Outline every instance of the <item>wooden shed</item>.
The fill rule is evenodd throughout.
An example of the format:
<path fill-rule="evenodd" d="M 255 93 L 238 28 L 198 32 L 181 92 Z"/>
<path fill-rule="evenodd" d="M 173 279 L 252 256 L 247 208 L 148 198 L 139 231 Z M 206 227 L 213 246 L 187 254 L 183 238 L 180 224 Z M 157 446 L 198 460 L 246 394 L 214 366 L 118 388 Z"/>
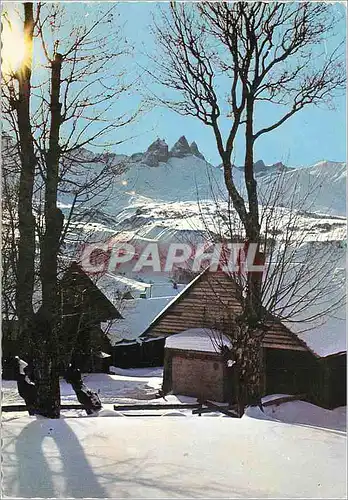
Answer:
<path fill-rule="evenodd" d="M 59 331 L 60 351 L 63 360 L 67 362 L 73 358 L 82 371 L 108 371 L 108 367 L 111 362 L 111 356 L 112 348 L 108 337 L 101 327 L 102 322 L 123 318 L 119 312 L 92 280 L 76 262 L 72 262 L 60 280 L 59 285 L 60 308 L 58 312 L 60 325 Z M 13 319 L 11 323 L 7 321 L 5 331 L 5 340 L 3 352 L 3 372 L 5 376 L 11 377 L 11 371 L 7 370 L 6 360 L 15 355 L 19 355 L 29 361 L 31 357 L 30 339 L 23 335 L 19 339 L 17 319 Z"/>
<path fill-rule="evenodd" d="M 332 367 L 317 354 L 297 335 L 279 321 L 270 322 L 262 343 L 264 367 L 264 394 L 305 394 L 308 401 L 328 407 L 344 405 L 346 401 L 342 390 L 337 398 L 330 398 L 326 394 L 330 391 L 331 379 L 340 380 L 341 385 L 345 385 L 345 365 L 341 363 L 332 376 Z M 223 310 L 232 314 L 238 314 L 241 310 L 240 296 L 236 286 L 229 276 L 221 272 L 211 273 L 205 270 L 189 284 L 155 319 L 142 335 L 142 337 L 168 337 L 195 329 L 207 329 L 207 325 L 219 324 Z M 182 394 L 202 396 L 203 359 L 207 366 L 214 366 L 224 380 L 216 391 L 214 399 L 224 401 L 231 399 L 231 372 L 225 369 L 223 357 L 218 348 L 214 351 L 203 352 L 198 342 L 195 349 L 178 349 L 166 343 L 164 357 L 164 392 L 173 390 Z M 196 394 L 192 394 L 192 387 L 200 387 Z M 185 368 L 178 369 L 179 364 Z M 214 373 L 209 368 L 209 373 Z"/>
<path fill-rule="evenodd" d="M 76 262 L 73 261 L 59 282 L 59 289 L 62 306 L 62 318 L 61 331 L 66 351 L 72 353 L 72 357 L 83 371 L 107 371 L 107 367 L 111 360 L 111 345 L 108 337 L 101 327 L 101 323 L 122 318 L 121 314 L 100 289 Z"/>

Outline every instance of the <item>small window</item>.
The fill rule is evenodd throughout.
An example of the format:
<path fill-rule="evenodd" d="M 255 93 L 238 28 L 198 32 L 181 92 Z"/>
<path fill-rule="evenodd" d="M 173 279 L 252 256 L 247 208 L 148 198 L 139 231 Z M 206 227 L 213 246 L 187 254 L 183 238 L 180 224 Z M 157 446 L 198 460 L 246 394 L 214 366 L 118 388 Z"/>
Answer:
<path fill-rule="evenodd" d="M 217 370 L 218 368 L 218 363 L 216 362 L 214 362 L 213 366 L 214 370 Z"/>

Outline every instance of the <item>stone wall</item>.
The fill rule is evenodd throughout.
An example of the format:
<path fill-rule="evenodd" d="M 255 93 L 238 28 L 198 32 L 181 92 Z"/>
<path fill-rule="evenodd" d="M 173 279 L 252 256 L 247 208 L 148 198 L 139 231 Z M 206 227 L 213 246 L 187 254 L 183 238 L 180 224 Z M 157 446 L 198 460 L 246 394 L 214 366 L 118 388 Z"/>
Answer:
<path fill-rule="evenodd" d="M 171 387 L 174 394 L 178 394 L 222 402 L 224 401 L 224 370 L 222 358 L 218 354 L 210 353 L 201 353 L 193 351 L 167 350 L 166 356 L 171 356 Z"/>

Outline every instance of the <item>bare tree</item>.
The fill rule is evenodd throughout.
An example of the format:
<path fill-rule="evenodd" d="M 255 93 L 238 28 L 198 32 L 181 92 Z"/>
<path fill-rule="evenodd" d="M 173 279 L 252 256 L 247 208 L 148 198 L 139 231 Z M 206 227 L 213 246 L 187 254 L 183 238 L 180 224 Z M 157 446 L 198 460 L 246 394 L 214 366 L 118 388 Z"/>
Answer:
<path fill-rule="evenodd" d="M 217 350 L 225 354 L 231 361 L 236 375 L 233 397 L 242 415 L 245 402 L 259 402 L 259 389 L 262 385 L 263 361 L 260 354 L 266 334 L 281 324 L 298 332 L 306 332 L 325 322 L 329 317 L 339 314 L 345 302 L 345 287 L 343 273 L 338 273 L 344 257 L 344 249 L 330 232 L 337 228 L 337 221 L 331 221 L 331 217 L 321 216 L 322 220 L 312 211 L 312 194 L 318 190 L 318 183 L 314 182 L 305 196 L 297 197 L 300 187 L 298 179 L 290 188 L 286 172 L 274 175 L 259 191 L 261 231 L 260 238 L 260 254 L 254 256 L 254 262 L 249 262 L 246 254 L 245 231 L 236 212 L 229 202 L 222 201 L 222 193 L 216 194 L 212 188 L 216 211 L 207 212 L 200 206 L 200 215 L 205 228 L 207 241 L 212 245 L 216 243 L 222 246 L 220 265 L 231 282 L 235 285 L 240 304 L 240 315 L 230 311 L 223 299 L 232 288 L 227 284 L 226 294 L 215 294 L 220 313 L 216 316 L 205 318 L 205 326 L 209 328 Z M 257 332 L 250 328 L 243 315 L 246 305 L 248 278 L 250 264 L 264 264 L 263 271 L 255 273 L 260 281 L 261 312 Z M 226 337 L 230 343 L 228 348 L 223 344 Z M 231 243 L 240 244 L 232 250 Z M 286 196 L 287 206 L 281 206 Z M 328 233 L 319 232 L 322 226 Z"/>
<path fill-rule="evenodd" d="M 23 25 L 24 45 L 24 52 L 23 63 L 19 69 L 13 73 L 7 81 L 8 89 L 8 105 L 12 112 L 13 120 L 17 121 L 16 132 L 21 166 L 20 173 L 18 196 L 18 228 L 19 234 L 16 297 L 16 306 L 21 328 L 27 328 L 33 317 L 32 299 L 34 283 L 35 233 L 35 223 L 32 204 L 35 170 L 37 162 L 35 153 L 30 114 L 31 83 L 32 75 L 33 39 L 34 28 L 37 21 L 34 17 L 33 3 L 24 3 L 24 21 Z M 10 24 L 9 19 L 4 19 L 6 23 Z M 16 97 L 15 93 L 15 84 L 17 84 Z"/>
<path fill-rule="evenodd" d="M 329 53 L 322 49 L 322 43 L 333 35 L 337 20 L 333 5 L 308 2 L 299 3 L 279 2 L 226 2 L 190 4 L 171 2 L 169 14 L 165 9 L 160 20 L 156 23 L 155 30 L 162 55 L 155 60 L 153 74 L 156 80 L 180 96 L 171 100 L 162 98 L 162 102 L 183 115 L 192 115 L 212 129 L 222 163 L 225 183 L 229 198 L 243 226 L 245 239 L 250 243 L 261 244 L 261 219 L 259 211 L 259 197 L 254 169 L 254 148 L 258 139 L 279 127 L 295 114 L 310 105 L 331 104 L 334 94 L 344 88 L 345 76 L 341 45 Z M 263 313 L 262 298 L 262 285 L 257 273 L 247 273 L 245 304 L 241 318 L 247 324 L 250 331 L 245 349 L 250 348 L 250 360 L 252 360 L 254 338 L 261 326 Z M 243 136 L 244 148 L 244 174 L 246 194 L 241 193 L 235 184 L 232 159 L 238 134 Z M 280 119 L 257 130 L 255 119 L 260 109 L 260 103 L 278 107 Z M 226 137 L 223 132 L 225 123 L 229 126 Z M 258 392 L 256 388 L 250 392 Z"/>
<path fill-rule="evenodd" d="M 73 167 L 82 164 L 82 148 L 87 145 L 98 146 L 98 142 L 116 129 L 127 125 L 135 118 L 136 112 L 121 115 L 113 112 L 116 102 L 129 88 L 130 80 L 121 69 L 122 58 L 128 50 L 123 44 L 121 36 L 113 23 L 115 11 L 114 6 L 100 9 L 94 19 L 86 20 L 76 19 L 66 36 L 64 28 L 71 20 L 68 9 L 57 4 L 25 3 L 23 24 L 25 55 L 19 69 L 11 72 L 4 79 L 2 88 L 4 107 L 5 128 L 12 136 L 17 146 L 20 162 L 18 201 L 18 258 L 16 262 L 16 309 L 21 331 L 30 330 L 38 390 L 37 412 L 55 418 L 59 417 L 59 346 L 58 335 L 60 310 L 57 290 L 58 255 L 72 219 L 71 212 L 64 226 L 63 214 L 57 204 L 59 188 L 74 193 L 72 209 L 87 192 L 89 201 L 101 191 L 107 177 L 110 181 L 116 170 L 103 158 L 103 167 L 92 165 L 98 171 L 74 181 Z M 34 315 L 33 300 L 36 255 L 38 255 L 42 302 L 38 313 Z M 33 67 L 33 60 L 45 60 L 37 67 Z M 38 236 L 39 252 L 36 252 L 35 230 Z M 39 216 L 34 217 L 35 205 Z"/>
<path fill-rule="evenodd" d="M 16 315 L 16 278 L 18 258 L 18 214 L 17 210 L 18 198 L 19 170 L 18 163 L 12 160 L 18 156 L 16 145 L 12 144 L 7 136 L 4 135 L 3 140 L 2 151 L 6 150 L 8 153 L 6 160 L 2 162 L 2 262 L 2 309 L 3 319 L 8 321 Z M 18 173 L 15 176 L 14 172 Z"/>

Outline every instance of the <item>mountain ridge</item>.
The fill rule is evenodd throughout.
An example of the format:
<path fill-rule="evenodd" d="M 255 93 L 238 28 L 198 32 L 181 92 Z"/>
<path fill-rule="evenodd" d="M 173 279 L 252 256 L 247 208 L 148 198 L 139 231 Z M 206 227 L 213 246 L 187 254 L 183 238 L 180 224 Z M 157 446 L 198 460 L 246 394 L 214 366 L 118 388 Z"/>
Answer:
<path fill-rule="evenodd" d="M 226 190 L 223 171 L 206 161 L 196 142 L 189 143 L 185 136 L 181 136 L 170 149 L 164 140 L 158 138 L 143 152 L 126 155 L 120 155 L 111 152 L 95 153 L 82 147 L 77 156 L 84 163 L 72 174 L 72 178 L 86 175 L 103 167 L 104 159 L 115 166 L 115 176 L 111 183 L 114 190 L 111 200 L 108 204 L 108 211 L 115 214 L 130 204 L 137 203 L 143 204 L 145 200 L 158 202 L 195 201 L 206 199 L 226 199 Z M 260 194 L 272 186 L 275 179 L 280 178 L 284 185 L 282 199 L 275 202 L 281 206 L 294 206 L 289 193 L 294 185 L 298 188 L 297 199 L 299 208 L 303 199 L 308 198 L 310 206 L 307 211 L 346 216 L 346 194 L 345 190 L 346 174 L 346 163 L 321 160 L 310 166 L 296 168 L 288 167 L 281 162 L 268 165 L 261 159 L 255 163 L 255 174 Z M 3 164 L 6 169 L 14 153 L 11 149 L 11 139 L 4 133 L 2 139 L 2 150 Z M 236 186 L 244 198 L 246 193 L 243 168 L 235 166 L 232 173 Z M 60 192 L 59 202 L 65 204 L 72 203 L 69 197 Z"/>

